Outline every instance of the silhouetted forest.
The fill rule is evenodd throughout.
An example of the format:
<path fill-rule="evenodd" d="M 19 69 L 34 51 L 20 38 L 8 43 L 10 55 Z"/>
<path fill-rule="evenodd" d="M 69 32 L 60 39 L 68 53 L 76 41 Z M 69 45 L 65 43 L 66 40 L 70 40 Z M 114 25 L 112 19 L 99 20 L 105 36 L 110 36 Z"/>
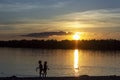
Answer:
<path fill-rule="evenodd" d="M 54 40 L 11 40 L 9 41 L 0 41 L 0 47 L 5 47 L 20 48 L 33 48 L 48 49 L 76 49 L 74 48 L 83 49 L 98 50 L 120 50 L 120 40 L 77 40 L 79 41 L 71 40 L 64 40 L 60 41 Z"/>

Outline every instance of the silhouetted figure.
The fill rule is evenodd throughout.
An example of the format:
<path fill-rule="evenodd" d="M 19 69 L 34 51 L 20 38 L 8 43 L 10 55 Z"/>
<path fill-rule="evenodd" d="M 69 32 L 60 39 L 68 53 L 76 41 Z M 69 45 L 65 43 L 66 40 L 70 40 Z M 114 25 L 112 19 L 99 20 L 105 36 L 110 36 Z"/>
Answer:
<path fill-rule="evenodd" d="M 43 69 L 42 61 L 38 61 L 39 65 L 40 66 L 36 68 L 36 72 L 39 68 L 39 76 L 42 77 L 42 73 Z"/>
<path fill-rule="evenodd" d="M 47 61 L 45 61 L 44 64 L 43 73 L 44 71 L 44 77 L 46 77 L 47 73 L 48 68 L 49 70 L 47 63 Z"/>

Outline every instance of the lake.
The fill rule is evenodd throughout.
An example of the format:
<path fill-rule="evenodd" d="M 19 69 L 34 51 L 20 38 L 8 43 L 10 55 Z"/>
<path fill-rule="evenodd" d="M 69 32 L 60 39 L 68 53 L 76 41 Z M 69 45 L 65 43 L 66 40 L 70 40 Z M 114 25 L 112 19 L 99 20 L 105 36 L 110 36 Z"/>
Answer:
<path fill-rule="evenodd" d="M 60 49 L 56 50 L 38 49 L 32 49 L 14 48 L 0 48 L 0 76 L 4 77 L 9 76 L 7 77 L 14 75 L 22 77 L 33 76 L 35 77 L 38 76 L 38 72 L 36 72 L 36 67 L 38 67 L 38 61 L 41 60 L 43 61 L 41 62 L 47 61 L 48 63 L 48 68 L 49 66 L 50 70 L 48 70 L 48 75 L 49 77 L 52 76 L 60 77 L 65 76 L 73 76 L 88 75 L 92 76 L 113 75 L 120 75 L 120 51 L 101 51 L 83 50 L 76 50 L 78 49 L 72 50 L 64 50 Z"/>

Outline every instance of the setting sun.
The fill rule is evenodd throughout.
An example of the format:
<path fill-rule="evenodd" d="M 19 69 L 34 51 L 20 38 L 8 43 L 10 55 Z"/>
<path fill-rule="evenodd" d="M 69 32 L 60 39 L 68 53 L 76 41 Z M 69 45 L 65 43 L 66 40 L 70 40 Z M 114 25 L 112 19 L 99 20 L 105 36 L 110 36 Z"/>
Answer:
<path fill-rule="evenodd" d="M 76 32 L 73 36 L 74 41 L 75 40 L 79 40 L 80 39 L 79 32 Z"/>

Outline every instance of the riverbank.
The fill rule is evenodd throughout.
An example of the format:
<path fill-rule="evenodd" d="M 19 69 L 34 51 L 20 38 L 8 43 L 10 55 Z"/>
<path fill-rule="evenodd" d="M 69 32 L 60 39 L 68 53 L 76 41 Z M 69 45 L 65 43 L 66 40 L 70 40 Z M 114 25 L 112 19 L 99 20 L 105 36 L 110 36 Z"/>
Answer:
<path fill-rule="evenodd" d="M 48 77 L 44 78 L 34 77 L 18 77 L 14 76 L 10 77 L 0 77 L 0 80 L 120 80 L 120 76 L 113 76 L 115 75 L 111 76 L 91 76 L 83 75 L 85 76 L 75 77 Z"/>
<path fill-rule="evenodd" d="M 60 41 L 54 40 L 12 40 L 4 41 L 0 41 L 0 47 L 3 48 L 1 47 L 18 48 L 30 48 L 34 49 L 32 48 L 37 49 L 74 49 L 78 48 L 76 49 L 89 50 L 94 50 L 109 51 L 120 51 L 120 40 L 111 40 L 113 39 L 105 40 L 96 40 L 92 39 L 94 40 L 78 40 L 76 43 L 76 40 L 64 40 Z M 76 45 L 77 43 L 77 47 Z"/>

